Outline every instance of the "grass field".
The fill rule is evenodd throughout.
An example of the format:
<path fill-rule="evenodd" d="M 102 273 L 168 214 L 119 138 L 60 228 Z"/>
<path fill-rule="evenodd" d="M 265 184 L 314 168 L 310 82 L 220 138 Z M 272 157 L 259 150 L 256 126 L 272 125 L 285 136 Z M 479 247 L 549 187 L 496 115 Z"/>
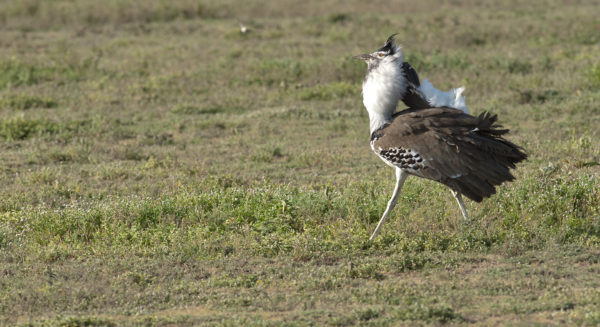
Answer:
<path fill-rule="evenodd" d="M 326 0 L 294 2 L 232 1 L 4 0 L 0 8 L 0 324 L 28 326 L 149 326 L 153 325 L 270 326 L 523 325 L 600 325 L 600 5 L 597 1 L 432 1 L 370 2 Z M 376 49 L 396 31 L 409 63 L 441 90 L 466 85 L 467 104 L 475 115 L 485 110 L 499 114 L 501 123 L 512 130 L 508 138 L 524 147 L 530 158 L 515 171 L 518 181 L 498 187 L 498 194 L 481 203 L 466 202 L 472 221 L 465 224 L 450 192 L 440 184 L 409 177 L 394 213 L 375 242 L 368 241 L 392 191 L 395 173 L 370 151 L 368 119 L 360 92 L 366 66 L 350 56 Z M 237 19 L 252 29 L 242 36 Z"/>

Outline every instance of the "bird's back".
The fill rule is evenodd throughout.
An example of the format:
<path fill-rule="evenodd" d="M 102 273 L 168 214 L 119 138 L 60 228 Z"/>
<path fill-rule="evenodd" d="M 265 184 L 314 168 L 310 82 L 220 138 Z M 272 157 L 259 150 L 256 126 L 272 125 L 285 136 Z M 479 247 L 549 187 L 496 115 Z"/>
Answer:
<path fill-rule="evenodd" d="M 441 182 L 475 201 L 479 201 L 495 193 L 495 186 L 514 179 L 509 170 L 528 156 L 519 147 L 502 137 L 509 131 L 496 124 L 497 116 L 487 113 L 483 113 L 477 117 L 466 114 L 460 110 L 448 108 L 428 108 L 417 110 L 406 110 L 395 114 L 392 121 L 371 134 L 371 145 L 376 154 L 389 164 L 403 169 L 411 174 Z"/>

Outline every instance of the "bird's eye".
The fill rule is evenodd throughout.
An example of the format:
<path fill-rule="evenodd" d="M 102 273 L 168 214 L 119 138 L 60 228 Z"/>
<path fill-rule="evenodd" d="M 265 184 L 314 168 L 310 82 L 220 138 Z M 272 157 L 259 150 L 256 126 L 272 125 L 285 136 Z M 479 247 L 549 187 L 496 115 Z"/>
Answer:
<path fill-rule="evenodd" d="M 378 55 L 379 57 L 383 57 L 385 55 L 383 53 L 379 53 Z"/>

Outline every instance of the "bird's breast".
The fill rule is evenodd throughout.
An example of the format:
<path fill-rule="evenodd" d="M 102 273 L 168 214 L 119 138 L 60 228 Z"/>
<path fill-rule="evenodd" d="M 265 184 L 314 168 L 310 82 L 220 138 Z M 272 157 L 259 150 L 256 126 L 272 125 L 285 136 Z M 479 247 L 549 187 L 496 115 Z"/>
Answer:
<path fill-rule="evenodd" d="M 406 90 L 406 81 L 400 70 L 395 68 L 386 68 L 385 65 L 381 65 L 369 73 L 363 83 L 363 103 L 368 111 L 372 114 L 378 114 L 391 115 L 395 110 L 398 102 L 402 97 Z"/>

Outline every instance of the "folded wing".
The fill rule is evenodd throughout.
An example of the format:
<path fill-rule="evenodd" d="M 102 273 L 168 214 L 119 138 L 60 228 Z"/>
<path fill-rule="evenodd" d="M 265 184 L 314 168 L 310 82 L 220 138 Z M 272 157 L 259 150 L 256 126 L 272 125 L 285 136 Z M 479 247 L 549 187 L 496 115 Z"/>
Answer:
<path fill-rule="evenodd" d="M 497 116 L 487 113 L 483 113 L 477 117 L 466 114 L 461 110 L 450 108 L 428 108 L 417 110 L 408 110 L 398 113 L 391 123 L 376 131 L 372 142 L 373 150 L 387 163 L 403 169 L 411 174 L 440 182 L 478 202 L 496 192 L 495 187 L 505 181 L 511 181 L 515 178 L 510 171 L 519 162 L 524 160 L 527 156 L 519 147 L 502 137 L 509 131 L 496 124 Z"/>

